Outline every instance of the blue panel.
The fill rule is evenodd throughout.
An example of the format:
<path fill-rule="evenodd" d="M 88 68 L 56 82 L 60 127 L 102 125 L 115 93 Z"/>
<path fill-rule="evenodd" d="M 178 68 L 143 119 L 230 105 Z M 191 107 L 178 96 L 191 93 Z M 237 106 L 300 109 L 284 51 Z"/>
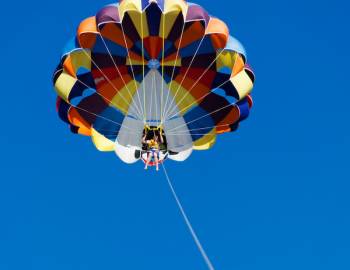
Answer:
<path fill-rule="evenodd" d="M 171 51 L 168 50 L 172 49 L 173 51 L 178 51 L 176 50 L 177 49 L 173 50 L 175 48 L 173 42 L 166 40 L 164 40 L 164 58 L 166 58 Z M 158 57 L 157 55 L 157 60 L 158 58 L 160 62 L 162 61 L 163 53 L 163 46 L 162 49 L 160 51 Z M 179 59 L 179 56 L 178 57 Z"/>
<path fill-rule="evenodd" d="M 91 88 L 86 88 L 88 89 L 80 89 L 81 91 L 78 96 L 78 92 L 74 93 L 77 95 L 70 99 L 70 103 L 75 106 L 79 106 L 77 105 L 84 99 L 96 93 L 96 90 Z M 79 91 L 78 89 L 77 91 Z"/>
<path fill-rule="evenodd" d="M 237 100 L 239 99 L 239 95 L 236 89 L 231 81 L 227 81 L 225 84 L 220 87 L 221 89 L 225 90 L 227 96 L 231 96 L 235 98 Z"/>
<path fill-rule="evenodd" d="M 125 57 L 127 56 L 127 52 L 126 48 L 117 44 L 116 43 L 105 38 L 102 40 L 103 39 L 99 36 L 97 36 L 95 45 L 94 46 L 91 50 L 95 53 L 109 54 L 110 53 L 111 55 Z M 107 49 L 108 47 L 108 51 Z"/>
<path fill-rule="evenodd" d="M 69 120 L 67 114 L 68 116 L 68 110 L 69 110 L 71 106 L 63 100 L 64 99 L 59 98 L 58 111 L 59 118 L 63 121 L 69 124 L 70 124 Z"/>
<path fill-rule="evenodd" d="M 92 72 L 90 70 L 85 68 L 86 67 L 79 67 L 77 71 L 76 72 L 77 77 L 78 76 L 83 75 L 87 73 L 88 73 Z"/>
<path fill-rule="evenodd" d="M 239 53 L 245 56 L 246 58 L 246 52 L 243 46 L 238 40 L 231 36 L 229 36 L 229 39 L 225 48 L 225 50 L 234 51 Z"/>
<path fill-rule="evenodd" d="M 192 140 L 194 141 L 199 139 L 206 135 L 206 134 L 212 130 L 215 125 L 213 120 L 209 114 L 208 116 L 208 112 L 197 106 L 196 106 L 185 114 L 183 117 L 191 134 Z"/>
<path fill-rule="evenodd" d="M 245 98 L 243 99 L 237 103 L 238 106 L 240 110 L 240 118 L 239 120 L 241 121 L 247 118 L 249 115 L 250 110 L 249 105 L 247 98 Z"/>
<path fill-rule="evenodd" d="M 229 96 L 227 95 L 225 90 L 220 88 L 216 88 L 212 90 L 212 92 L 224 98 L 230 103 L 232 104 L 236 102 L 237 100 L 237 99 L 231 96 Z"/>
<path fill-rule="evenodd" d="M 91 88 L 96 88 L 95 82 L 93 77 L 91 73 L 91 71 L 89 71 L 86 73 L 81 73 L 87 70 L 84 68 L 79 68 L 78 72 L 77 73 L 78 80 L 79 80 Z"/>
<path fill-rule="evenodd" d="M 211 39 L 208 36 L 203 39 L 202 44 L 199 43 L 201 43 L 201 39 L 196 41 L 185 47 L 181 49 L 180 50 L 180 54 L 182 58 L 189 57 L 193 57 L 196 52 L 198 48 L 198 51 L 197 54 L 210 54 L 216 51 L 213 48 Z"/>
<path fill-rule="evenodd" d="M 148 0 L 141 0 L 142 9 L 144 10 L 149 4 L 151 2 Z M 161 10 L 164 10 L 164 0 L 157 0 L 157 4 L 156 2 L 155 5 L 158 5 Z"/>
<path fill-rule="evenodd" d="M 146 11 L 148 27 L 149 29 L 149 35 L 152 36 L 158 36 L 159 34 L 160 25 L 161 15 L 161 11 L 159 7 L 156 3 L 152 3 L 147 9 Z"/>
<path fill-rule="evenodd" d="M 136 42 L 135 41 L 133 49 L 135 53 L 139 54 L 141 57 L 142 53 L 142 41 L 140 40 Z M 147 60 L 151 59 L 150 58 L 150 57 L 147 50 L 144 48 L 143 47 L 144 58 Z"/>
<path fill-rule="evenodd" d="M 100 112 L 100 117 L 97 117 L 93 125 L 94 129 L 105 136 L 106 137 L 110 139 L 115 139 L 117 136 L 124 118 L 124 116 L 121 112 L 116 109 L 112 107 L 107 107 L 101 114 Z"/>
<path fill-rule="evenodd" d="M 78 76 L 78 79 L 72 88 L 72 89 L 69 95 L 69 99 L 71 104 L 77 105 L 80 101 L 83 98 L 89 96 L 94 93 L 96 92 L 95 89 L 96 87 L 93 79 L 90 72 Z M 78 101 L 76 98 L 81 96 L 81 97 Z M 82 68 L 78 70 L 87 70 Z M 89 89 L 89 91 L 85 90 Z"/>
<path fill-rule="evenodd" d="M 225 66 L 221 68 L 217 71 L 224 74 L 231 75 L 232 71 L 233 70 L 229 67 Z"/>

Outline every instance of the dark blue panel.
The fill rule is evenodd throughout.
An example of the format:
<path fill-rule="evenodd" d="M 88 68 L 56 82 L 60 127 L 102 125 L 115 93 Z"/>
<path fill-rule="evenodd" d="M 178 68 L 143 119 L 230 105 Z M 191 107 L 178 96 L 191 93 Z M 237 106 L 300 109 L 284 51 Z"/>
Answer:
<path fill-rule="evenodd" d="M 89 96 L 95 92 L 95 85 L 94 80 L 91 75 L 91 73 L 86 73 L 78 76 L 78 80 L 74 85 L 69 95 L 69 101 L 74 105 L 76 105 L 81 101 L 77 100 L 73 100 L 79 97 L 82 98 Z M 89 89 L 89 91 L 85 90 Z"/>
<path fill-rule="evenodd" d="M 249 115 L 250 110 L 249 105 L 247 98 L 245 98 L 243 99 L 237 103 L 238 106 L 240 110 L 240 118 L 239 120 L 241 121 L 247 118 Z"/>
<path fill-rule="evenodd" d="M 193 55 L 197 52 L 198 55 L 205 54 L 210 54 L 215 52 L 215 49 L 213 48 L 211 39 L 207 36 L 205 38 L 204 37 L 202 42 L 201 39 L 200 39 L 196 41 L 181 49 L 180 50 L 181 59 L 182 58 L 195 56 Z M 197 50 L 198 48 L 198 52 Z"/>
<path fill-rule="evenodd" d="M 68 119 L 68 111 L 70 107 L 71 106 L 62 99 L 63 98 L 58 97 L 57 100 L 57 107 L 59 118 L 63 121 L 69 124 L 70 124 L 69 120 Z"/>
<path fill-rule="evenodd" d="M 79 80 L 89 87 L 92 88 L 96 89 L 96 87 L 93 76 L 92 76 L 91 72 L 84 68 L 79 68 L 77 74 L 78 80 Z M 82 70 L 87 71 L 89 72 L 83 73 L 81 72 Z"/>
<path fill-rule="evenodd" d="M 197 140 L 201 138 L 211 131 L 215 125 L 213 120 L 210 115 L 207 114 L 209 113 L 200 107 L 196 106 L 189 111 L 183 116 L 189 130 L 190 130 L 191 136 L 193 141 Z"/>
<path fill-rule="evenodd" d="M 124 118 L 124 116 L 121 112 L 116 109 L 112 107 L 107 107 L 104 111 L 99 114 L 100 117 L 97 117 L 93 125 L 94 129 L 95 129 L 106 137 L 110 139 L 115 139 L 117 136 Z"/>
<path fill-rule="evenodd" d="M 128 12 L 127 11 L 124 15 L 122 23 L 123 28 L 126 36 L 133 42 L 140 40 L 140 37 L 136 28 Z"/>
<path fill-rule="evenodd" d="M 100 53 L 109 55 L 110 54 L 114 56 L 126 57 L 127 55 L 127 51 L 125 47 L 121 46 L 114 42 L 108 39 L 102 37 L 98 35 L 97 37 L 96 35 L 96 41 L 94 47 L 92 48 L 92 52 L 95 53 Z"/>
<path fill-rule="evenodd" d="M 210 115 L 213 120 L 215 124 L 217 124 L 223 120 L 231 111 L 232 107 L 227 99 L 220 96 L 212 92 L 202 100 L 199 105 L 202 109 L 212 114 L 210 114 Z"/>
<path fill-rule="evenodd" d="M 220 86 L 220 87 L 224 84 L 230 79 L 231 73 L 232 71 L 230 70 L 229 74 L 218 72 L 217 72 L 215 77 L 211 86 L 212 89 L 217 87 Z"/>
<path fill-rule="evenodd" d="M 157 0 L 156 3 L 150 4 L 153 5 L 160 6 L 158 7 L 162 10 L 164 10 L 164 0 Z M 141 0 L 142 10 L 143 10 L 149 5 L 150 1 L 151 0 Z"/>
<path fill-rule="evenodd" d="M 226 93 L 226 95 L 231 96 L 235 98 L 237 99 L 235 100 L 239 100 L 239 96 L 238 93 L 233 84 L 231 81 L 227 81 L 226 83 L 220 86 L 220 88 L 224 90 Z"/>
<path fill-rule="evenodd" d="M 152 36 L 159 36 L 160 25 L 161 15 L 161 11 L 159 7 L 156 3 L 152 3 L 147 9 L 146 12 L 147 20 L 149 31 L 149 35 Z"/>
<path fill-rule="evenodd" d="M 143 45 L 143 43 L 140 39 L 139 41 L 135 42 L 134 46 L 131 48 L 131 52 L 132 51 L 136 53 L 140 56 L 142 56 L 142 49 L 143 47 L 143 51 L 145 60 L 150 60 L 150 56 L 149 56 L 148 52 Z"/>

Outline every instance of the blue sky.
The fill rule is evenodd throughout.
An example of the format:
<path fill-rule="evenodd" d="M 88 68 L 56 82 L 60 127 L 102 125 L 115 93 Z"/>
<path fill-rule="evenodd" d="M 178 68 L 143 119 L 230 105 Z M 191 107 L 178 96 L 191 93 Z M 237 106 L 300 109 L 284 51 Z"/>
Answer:
<path fill-rule="evenodd" d="M 349 157 L 350 135 L 348 102 L 350 95 L 347 77 L 349 57 L 348 17 L 349 3 L 341 0 L 327 1 L 258 1 L 198 0 L 210 13 L 223 19 L 231 29 L 231 33 L 243 43 L 248 53 L 248 59 L 255 71 L 257 78 L 253 94 L 255 103 L 250 118 L 243 123 L 237 133 L 221 136 L 213 149 L 205 152 L 196 152 L 185 163 L 167 162 L 166 166 L 194 226 L 216 268 L 221 270 L 286 269 L 350 269 Z M 55 94 L 52 88 L 51 77 L 65 43 L 74 33 L 75 28 L 82 19 L 92 15 L 108 2 L 87 0 L 83 1 L 44 1 L 3 2 L 0 21 L 3 26 L 0 47 L 2 53 L 0 71 L 2 82 L 0 180 L 0 270 L 92 270 L 101 269 L 144 270 L 206 269 L 190 237 L 167 187 L 163 174 L 152 171 L 145 173 L 140 163 L 132 166 L 122 164 L 115 155 L 96 151 L 89 138 L 73 135 L 55 113 Z"/>

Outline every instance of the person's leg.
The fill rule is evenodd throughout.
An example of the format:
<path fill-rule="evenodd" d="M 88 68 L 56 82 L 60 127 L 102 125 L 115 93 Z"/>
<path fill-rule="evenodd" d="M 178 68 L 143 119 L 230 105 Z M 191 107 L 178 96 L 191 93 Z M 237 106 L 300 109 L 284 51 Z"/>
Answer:
<path fill-rule="evenodd" d="M 159 168 L 159 163 L 158 165 L 159 161 L 158 156 L 159 152 L 158 151 L 154 153 L 154 157 L 156 165 L 156 169 L 158 172 Z"/>
<path fill-rule="evenodd" d="M 144 169 L 147 169 L 148 167 L 148 165 L 152 157 L 152 153 L 150 151 L 148 154 L 147 152 L 147 157 L 145 167 Z"/>

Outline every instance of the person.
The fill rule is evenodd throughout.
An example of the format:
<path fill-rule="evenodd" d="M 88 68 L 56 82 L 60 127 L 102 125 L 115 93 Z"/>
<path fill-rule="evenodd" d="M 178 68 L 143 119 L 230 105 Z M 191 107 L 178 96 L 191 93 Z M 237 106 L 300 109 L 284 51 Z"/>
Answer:
<path fill-rule="evenodd" d="M 153 130 L 153 138 L 149 140 L 146 140 L 147 136 L 147 132 L 142 139 L 142 143 L 147 145 L 147 158 L 145 166 L 145 168 L 143 169 L 147 170 L 149 164 L 153 156 L 155 163 L 157 172 L 159 169 L 159 160 L 160 144 L 165 142 L 164 141 L 162 134 L 160 132 L 159 137 Z"/>

